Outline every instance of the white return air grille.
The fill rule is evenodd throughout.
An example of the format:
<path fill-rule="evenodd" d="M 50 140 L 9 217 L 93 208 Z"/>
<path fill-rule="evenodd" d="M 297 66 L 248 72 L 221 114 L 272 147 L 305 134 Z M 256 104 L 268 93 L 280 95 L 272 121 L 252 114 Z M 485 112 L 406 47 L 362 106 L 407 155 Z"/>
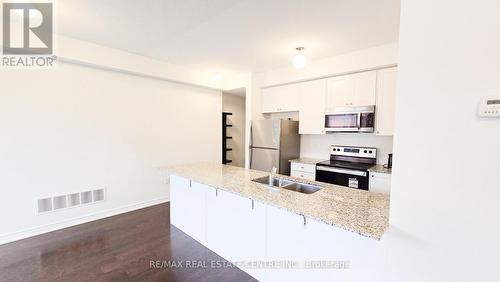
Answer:
<path fill-rule="evenodd" d="M 98 189 L 96 190 L 86 191 L 78 193 L 74 193 L 66 195 L 61 195 L 48 198 L 39 199 L 37 202 L 37 212 L 40 214 L 48 212 L 53 211 L 84 205 L 104 201 L 105 199 L 105 189 Z"/>

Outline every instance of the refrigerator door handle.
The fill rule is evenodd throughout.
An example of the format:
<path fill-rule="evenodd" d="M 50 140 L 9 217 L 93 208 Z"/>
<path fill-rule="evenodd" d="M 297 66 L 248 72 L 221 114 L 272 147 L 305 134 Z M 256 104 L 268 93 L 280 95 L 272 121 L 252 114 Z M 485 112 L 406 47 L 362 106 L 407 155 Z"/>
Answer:
<path fill-rule="evenodd" d="M 250 130 L 249 134 L 250 133 L 249 147 L 250 149 L 253 145 L 253 130 L 252 123 L 250 123 L 250 128 L 249 132 Z"/>
<path fill-rule="evenodd" d="M 250 154 L 249 158 L 250 158 L 249 162 L 249 166 L 251 167 L 249 167 L 251 170 L 252 166 L 252 161 L 253 149 L 252 148 L 248 149 L 250 150 Z"/>
<path fill-rule="evenodd" d="M 252 128 L 252 123 L 250 123 L 250 141 L 249 152 L 250 150 L 249 155 L 249 167 L 251 170 L 252 166 L 252 156 L 253 155 L 252 144 L 253 136 L 252 131 L 253 133 Z"/>

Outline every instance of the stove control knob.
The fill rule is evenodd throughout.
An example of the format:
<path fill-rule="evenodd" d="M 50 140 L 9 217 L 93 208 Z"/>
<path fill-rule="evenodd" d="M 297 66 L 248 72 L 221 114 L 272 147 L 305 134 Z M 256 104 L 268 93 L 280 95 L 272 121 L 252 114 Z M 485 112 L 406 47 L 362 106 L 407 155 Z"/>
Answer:
<path fill-rule="evenodd" d="M 369 153 L 372 154 L 372 151 L 370 149 Z"/>
<path fill-rule="evenodd" d="M 364 153 L 367 153 L 367 150 L 364 150 Z"/>

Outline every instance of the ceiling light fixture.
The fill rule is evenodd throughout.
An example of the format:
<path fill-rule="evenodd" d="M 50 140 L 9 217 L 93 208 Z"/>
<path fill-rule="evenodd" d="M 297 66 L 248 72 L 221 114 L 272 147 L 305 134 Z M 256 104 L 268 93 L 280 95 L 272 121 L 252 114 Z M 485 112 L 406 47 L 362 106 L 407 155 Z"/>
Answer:
<path fill-rule="evenodd" d="M 301 69 L 305 67 L 307 60 L 306 56 L 301 52 L 304 50 L 304 47 L 297 47 L 296 49 L 298 53 L 294 56 L 292 62 L 294 67 L 298 69 Z"/>
<path fill-rule="evenodd" d="M 218 81 L 222 79 L 222 78 L 221 74 L 217 73 L 216 72 L 213 76 L 213 80 Z"/>

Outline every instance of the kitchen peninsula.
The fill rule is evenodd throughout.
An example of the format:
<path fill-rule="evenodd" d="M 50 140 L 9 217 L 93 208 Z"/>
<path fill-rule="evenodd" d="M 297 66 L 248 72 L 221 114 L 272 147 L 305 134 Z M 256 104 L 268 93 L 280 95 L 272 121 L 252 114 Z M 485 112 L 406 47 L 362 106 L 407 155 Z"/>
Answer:
<path fill-rule="evenodd" d="M 294 281 L 314 277 L 318 280 L 329 280 L 345 277 L 374 280 L 379 270 L 376 265 L 381 263 L 384 251 L 382 237 L 388 225 L 389 205 L 389 197 L 384 194 L 370 192 L 285 176 L 277 175 L 285 179 L 320 186 L 320 190 L 311 194 L 306 194 L 281 188 L 273 188 L 252 180 L 270 175 L 269 173 L 217 164 L 200 163 L 166 168 L 170 176 L 171 212 L 171 223 L 196 240 L 228 260 L 234 262 L 239 267 L 261 281 Z M 291 268 L 274 267 L 275 261 L 291 261 L 295 263 Z M 327 262 L 329 266 L 318 271 L 313 261 Z M 273 263 L 273 267 L 261 267 L 264 261 Z"/>

